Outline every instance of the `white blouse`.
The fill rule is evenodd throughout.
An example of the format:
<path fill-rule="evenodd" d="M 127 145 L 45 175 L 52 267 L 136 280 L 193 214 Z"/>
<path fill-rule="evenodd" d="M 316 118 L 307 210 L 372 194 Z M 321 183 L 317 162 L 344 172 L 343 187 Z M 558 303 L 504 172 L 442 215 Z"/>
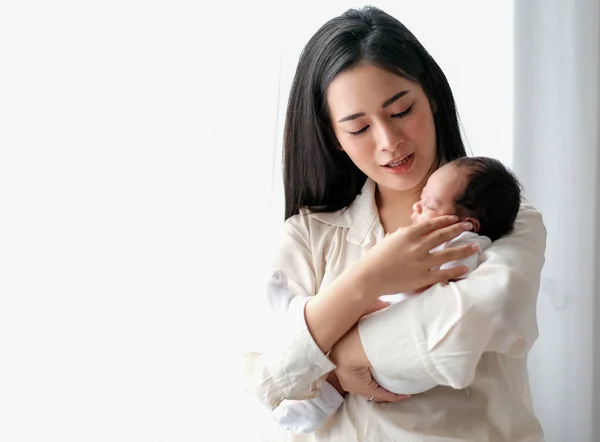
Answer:
<path fill-rule="evenodd" d="M 439 386 L 400 402 L 379 404 L 351 394 L 347 395 L 344 404 L 326 425 L 312 434 L 294 434 L 272 423 L 267 441 L 382 442 L 386 441 L 429 442 L 469 441 L 476 442 L 543 442 L 542 429 L 532 410 L 526 356 L 537 337 L 536 304 L 546 243 L 546 232 L 540 213 L 524 202 L 520 208 L 513 233 L 494 242 L 482 255 L 480 265 L 465 279 L 445 285 L 437 284 L 421 295 L 396 304 L 360 320 L 359 333 L 369 361 L 378 373 L 389 379 L 430 379 Z M 284 238 L 274 267 L 283 271 L 296 298 L 291 302 L 286 321 L 280 322 L 264 352 L 249 352 L 244 355 L 246 388 L 272 411 L 283 399 L 302 399 L 316 396 L 320 379 L 335 367 L 320 350 L 309 333 L 304 317 L 305 302 L 333 280 L 385 236 L 377 212 L 375 201 L 375 183 L 368 178 L 361 193 L 349 207 L 333 213 L 308 213 L 304 211 L 286 221 Z"/>

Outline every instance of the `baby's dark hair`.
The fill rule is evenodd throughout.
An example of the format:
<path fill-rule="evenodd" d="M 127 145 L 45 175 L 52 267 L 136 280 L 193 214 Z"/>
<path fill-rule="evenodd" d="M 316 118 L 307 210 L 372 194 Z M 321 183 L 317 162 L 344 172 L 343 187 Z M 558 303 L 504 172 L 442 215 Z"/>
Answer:
<path fill-rule="evenodd" d="M 467 183 L 463 192 L 455 201 L 457 215 L 463 217 L 470 216 L 478 219 L 480 223 L 479 234 L 489 237 L 493 241 L 513 231 L 515 220 L 520 207 L 522 186 L 512 171 L 511 171 L 498 160 L 486 157 L 463 157 L 448 163 L 456 167 L 468 169 L 467 176 Z"/>

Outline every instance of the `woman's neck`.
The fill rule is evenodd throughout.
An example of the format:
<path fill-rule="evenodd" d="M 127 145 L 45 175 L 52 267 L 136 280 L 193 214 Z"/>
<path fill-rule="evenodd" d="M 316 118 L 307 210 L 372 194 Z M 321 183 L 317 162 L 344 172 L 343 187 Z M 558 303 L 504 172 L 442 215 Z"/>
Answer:
<path fill-rule="evenodd" d="M 375 197 L 379 215 L 379 218 L 385 233 L 392 232 L 401 227 L 409 226 L 411 223 L 412 208 L 415 202 L 419 200 L 422 186 L 418 186 L 414 189 L 407 191 L 399 191 L 383 188 L 378 185 L 376 189 Z"/>

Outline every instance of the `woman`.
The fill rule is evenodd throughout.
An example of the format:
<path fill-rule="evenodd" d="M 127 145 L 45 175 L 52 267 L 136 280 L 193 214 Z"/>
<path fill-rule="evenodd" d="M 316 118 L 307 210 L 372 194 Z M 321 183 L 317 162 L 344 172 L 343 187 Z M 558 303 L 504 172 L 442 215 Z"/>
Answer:
<path fill-rule="evenodd" d="M 410 215 L 428 176 L 442 164 L 465 155 L 452 94 L 443 72 L 416 39 L 398 20 L 373 7 L 350 11 L 329 21 L 311 38 L 300 57 L 287 109 L 284 148 L 284 175 L 286 206 L 285 236 L 277 262 L 294 296 L 284 328 L 272 331 L 278 338 L 268 352 L 245 355 L 248 388 L 271 410 L 283 400 L 315 397 L 322 379 L 334 372 L 348 394 L 337 413 L 313 434 L 294 434 L 274 428 L 270 440 L 356 441 L 541 441 L 544 435 L 532 410 L 525 358 L 537 336 L 536 301 L 545 247 L 545 231 L 540 214 L 527 204 L 522 204 L 513 233 L 495 242 L 485 253 L 483 263 L 466 279 L 448 284 L 435 284 L 458 277 L 465 269 L 434 270 L 441 264 L 474 253 L 467 246 L 429 254 L 431 249 L 472 227 L 449 217 L 439 217 L 432 222 L 411 226 Z M 372 367 L 387 378 L 432 380 L 439 386 L 409 398 L 382 390 L 369 375 Z M 415 290 L 435 283 L 426 293 L 365 316 L 380 307 L 376 300 L 382 295 Z"/>

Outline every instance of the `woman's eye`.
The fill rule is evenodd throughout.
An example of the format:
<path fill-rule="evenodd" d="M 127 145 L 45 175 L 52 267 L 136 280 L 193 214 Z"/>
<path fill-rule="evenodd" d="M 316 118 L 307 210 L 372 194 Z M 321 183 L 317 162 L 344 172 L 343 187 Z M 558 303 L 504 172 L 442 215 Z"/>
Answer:
<path fill-rule="evenodd" d="M 357 136 L 363 133 L 367 130 L 369 126 L 365 126 L 365 127 L 357 131 L 353 132 L 350 132 L 349 131 L 350 135 Z"/>
<path fill-rule="evenodd" d="M 411 113 L 413 109 L 414 105 L 414 102 L 409 108 L 402 112 L 395 114 L 391 115 L 393 119 L 394 118 L 400 118 L 405 117 Z"/>

